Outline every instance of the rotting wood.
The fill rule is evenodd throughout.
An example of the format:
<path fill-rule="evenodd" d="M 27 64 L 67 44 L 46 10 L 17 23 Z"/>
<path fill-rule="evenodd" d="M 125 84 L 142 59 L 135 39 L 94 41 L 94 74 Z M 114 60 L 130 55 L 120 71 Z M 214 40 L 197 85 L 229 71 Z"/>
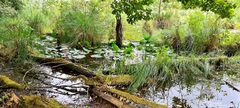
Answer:
<path fill-rule="evenodd" d="M 138 104 L 140 104 L 151 107 L 152 108 L 167 108 L 167 105 L 165 104 L 158 104 L 156 103 L 143 98 L 141 98 L 139 97 L 126 92 L 121 91 L 116 89 L 110 88 L 108 88 L 104 89 L 108 92 L 115 94 L 116 94 L 121 97 L 127 98 L 127 99 L 132 101 Z"/>
<path fill-rule="evenodd" d="M 24 89 L 24 85 L 22 85 L 12 80 L 8 77 L 3 75 L 0 75 L 0 84 L 2 87 L 0 88 L 6 88 L 6 89 L 10 88 L 17 89 Z"/>
<path fill-rule="evenodd" d="M 68 70 L 68 72 L 72 71 L 74 73 L 72 74 L 79 75 L 83 75 L 90 78 L 93 77 L 97 76 L 94 74 L 95 73 L 79 65 L 77 65 L 67 60 L 60 58 L 45 58 L 33 56 L 33 57 L 37 62 L 42 63 L 49 63 L 45 65 L 54 66 L 58 66 L 55 68 L 62 68 L 64 70 Z"/>
<path fill-rule="evenodd" d="M 101 90 L 93 89 L 93 93 L 95 94 L 99 97 L 100 97 L 105 100 L 109 102 L 115 106 L 119 108 L 133 108 L 135 107 L 126 104 L 116 98 L 113 97 L 113 96 L 106 94 L 105 94 L 102 92 L 99 91 Z"/>

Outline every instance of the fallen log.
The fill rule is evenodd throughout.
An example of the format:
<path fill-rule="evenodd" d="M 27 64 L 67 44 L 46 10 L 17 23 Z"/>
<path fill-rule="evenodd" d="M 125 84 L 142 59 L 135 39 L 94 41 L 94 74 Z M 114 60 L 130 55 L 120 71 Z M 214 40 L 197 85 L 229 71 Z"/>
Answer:
<path fill-rule="evenodd" d="M 96 75 L 93 71 L 89 70 L 84 67 L 80 66 L 82 65 L 77 65 L 67 60 L 60 58 L 44 58 L 40 57 L 32 56 L 36 62 L 38 62 L 45 65 L 50 66 L 64 70 L 65 73 L 68 74 L 74 75 L 78 77 L 85 79 L 85 81 L 87 81 L 86 78 L 84 78 L 84 76 L 87 77 L 89 83 L 90 81 L 91 83 L 91 79 L 96 80 L 98 80 L 98 82 L 108 85 L 114 86 L 117 85 L 129 85 L 131 83 L 132 79 L 133 78 L 129 75 L 119 75 L 115 76 L 111 75 Z M 93 84 L 87 83 L 91 85 Z M 67 71 L 68 73 L 66 73 Z"/>
<path fill-rule="evenodd" d="M 80 75 L 76 76 L 70 79 L 72 80 L 76 80 L 80 78 L 84 80 L 87 85 L 102 85 L 115 86 L 122 85 L 122 86 L 131 84 L 132 80 L 133 80 L 132 76 L 128 75 L 116 75 L 118 76 L 114 75 L 96 75 L 96 77 L 89 78 L 83 75 Z M 96 82 L 94 81 L 98 80 L 98 82 Z"/>
<path fill-rule="evenodd" d="M 84 80 L 86 84 L 91 86 L 94 94 L 113 104 L 114 105 L 119 108 L 131 108 L 131 106 L 127 105 L 113 97 L 114 96 L 104 94 L 104 93 L 102 90 L 103 87 L 107 92 L 115 94 L 121 97 L 123 97 L 135 103 L 140 104 L 153 108 L 167 108 L 167 105 L 163 104 L 158 104 L 131 94 L 129 93 L 114 89 L 107 88 L 104 86 L 109 85 L 128 84 L 130 84 L 132 80 L 132 77 L 128 75 L 113 76 L 109 75 L 108 76 L 102 75 L 97 75 L 93 72 L 81 66 L 75 64 L 69 61 L 59 58 L 48 58 L 34 57 L 37 62 L 47 65 L 52 66 L 58 66 L 62 68 L 60 69 L 64 69 L 73 71 L 77 76 L 71 79 L 76 79 L 80 78 Z"/>
<path fill-rule="evenodd" d="M 129 100 L 130 100 L 135 103 L 140 104 L 151 107 L 152 108 L 167 108 L 167 105 L 165 104 L 158 104 L 156 103 L 143 98 L 141 98 L 139 97 L 126 92 L 121 91 L 116 89 L 110 88 L 105 87 L 105 89 L 101 88 L 98 89 L 106 90 L 104 91 L 109 92 L 117 95 L 121 97 L 123 97 Z"/>
<path fill-rule="evenodd" d="M 115 106 L 119 108 L 133 108 L 135 107 L 126 104 L 116 98 L 113 97 L 113 96 L 106 94 L 105 94 L 102 92 L 101 92 L 95 88 L 95 89 L 92 90 L 94 94 L 95 94 L 99 97 L 100 97 L 105 100 L 109 102 Z"/>
<path fill-rule="evenodd" d="M 6 76 L 2 75 L 0 75 L 0 83 L 1 87 L 0 88 L 2 88 L 9 89 L 7 88 L 12 89 L 10 88 L 15 89 L 24 89 L 24 85 L 22 85 L 12 80 Z"/>
<path fill-rule="evenodd" d="M 79 75 L 83 75 L 90 78 L 93 77 L 97 76 L 94 74 L 95 73 L 79 65 L 77 65 L 71 62 L 61 58 L 45 58 L 33 56 L 33 59 L 37 62 L 41 63 L 42 65 L 42 63 L 49 66 L 55 66 L 56 68 L 60 68 L 64 70 L 66 70 L 66 72 L 71 72 L 73 73 L 71 74 Z M 67 73 L 69 74 L 71 73 Z"/>

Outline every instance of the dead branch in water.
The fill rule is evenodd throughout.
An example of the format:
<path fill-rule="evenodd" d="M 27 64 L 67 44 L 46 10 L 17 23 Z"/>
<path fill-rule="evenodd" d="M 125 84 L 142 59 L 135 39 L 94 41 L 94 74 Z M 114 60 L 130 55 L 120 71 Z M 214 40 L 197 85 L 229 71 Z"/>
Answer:
<path fill-rule="evenodd" d="M 34 57 L 37 62 L 42 63 L 46 63 L 50 62 L 52 63 L 48 66 L 57 66 L 57 68 L 61 68 L 67 74 L 74 74 L 76 77 L 72 79 L 78 79 L 80 78 L 84 80 L 86 84 L 92 87 L 92 92 L 103 99 L 111 103 L 117 107 L 120 108 L 131 108 L 132 106 L 126 104 L 120 100 L 116 99 L 114 96 L 110 95 L 104 94 L 104 92 L 112 93 L 118 96 L 123 97 L 135 103 L 140 104 L 153 108 L 167 108 L 167 105 L 163 104 L 158 104 L 154 102 L 139 97 L 126 92 L 125 92 L 107 87 L 107 85 L 118 85 L 125 84 L 123 85 L 130 84 L 132 80 L 132 77 L 128 75 L 110 76 L 109 74 L 108 76 L 102 75 L 96 75 L 94 72 L 87 69 L 79 65 L 77 65 L 71 62 L 64 59 L 58 58 L 48 58 Z"/>
<path fill-rule="evenodd" d="M 119 108 L 133 108 L 135 107 L 126 104 L 116 98 L 115 98 L 112 96 L 108 94 L 105 94 L 97 89 L 93 89 L 93 91 L 92 89 L 93 93 L 105 100 L 109 102 L 115 106 Z"/>
<path fill-rule="evenodd" d="M 234 86 L 230 83 L 226 81 L 224 81 L 228 86 L 234 90 L 238 91 L 239 92 L 240 92 L 240 88 L 239 90 L 238 88 Z"/>
<path fill-rule="evenodd" d="M 71 74 L 79 75 L 83 75 L 90 78 L 93 77 L 97 76 L 94 74 L 95 73 L 79 65 L 77 65 L 71 62 L 61 58 L 48 58 L 34 57 L 36 56 L 33 57 L 37 62 L 42 63 L 50 63 L 46 65 L 51 66 L 55 66 L 56 68 L 60 68 L 66 71 L 67 72 L 74 72 Z"/>

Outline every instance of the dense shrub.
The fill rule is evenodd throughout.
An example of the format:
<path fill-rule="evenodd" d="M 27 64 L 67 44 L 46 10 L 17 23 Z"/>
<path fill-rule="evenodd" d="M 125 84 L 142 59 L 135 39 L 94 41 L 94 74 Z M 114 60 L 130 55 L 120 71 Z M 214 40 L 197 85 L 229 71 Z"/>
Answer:
<path fill-rule="evenodd" d="M 20 10 L 20 8 L 21 8 L 23 4 L 21 0 L 0 0 L 0 18 L 2 16 L 6 16 L 4 17 L 8 16 L 12 16 L 16 15 L 18 10 Z"/>
<path fill-rule="evenodd" d="M 28 26 L 26 21 L 23 19 L 19 17 L 12 18 L 6 17 L 5 18 L 1 18 L 0 23 L 0 44 L 4 46 L 1 48 L 5 48 L 11 51 L 7 52 L 4 51 L 6 51 L 5 49 L 2 53 L 1 51 L 1 55 L 5 56 L 11 61 L 15 61 L 15 62 L 20 64 L 24 62 L 26 60 L 28 60 L 29 56 L 28 46 L 32 44 L 33 36 L 31 27 Z"/>
<path fill-rule="evenodd" d="M 49 1 L 45 1 L 44 5 L 38 3 L 40 2 L 34 3 L 27 3 L 25 4 L 23 9 L 22 10 L 20 16 L 25 19 L 28 23 L 29 26 L 33 29 L 35 33 L 39 34 L 43 34 L 52 32 L 53 27 L 54 28 L 57 21 L 59 14 L 60 16 L 59 3 L 53 3 Z"/>
<path fill-rule="evenodd" d="M 197 53 L 210 52 L 215 50 L 219 47 L 220 43 L 221 34 L 223 33 L 222 28 L 223 30 L 223 24 L 220 23 L 222 20 L 219 16 L 211 12 L 205 12 L 198 10 L 188 10 L 185 14 L 177 13 L 180 15 L 184 15 L 180 20 L 179 18 L 177 23 L 176 21 L 173 26 L 167 29 L 165 29 L 161 30 L 161 31 L 163 38 L 162 38 L 165 45 L 168 45 L 175 50 L 175 52 L 185 51 L 190 52 Z"/>
<path fill-rule="evenodd" d="M 92 44 L 99 42 L 100 38 L 99 36 L 101 35 L 100 32 L 100 28 L 98 24 L 94 18 L 85 14 L 81 12 L 72 11 L 63 16 L 58 24 L 58 28 L 56 28 L 60 31 L 63 31 L 63 36 L 61 37 L 61 41 L 66 43 L 70 43 L 73 46 L 77 46 L 79 41 L 81 43 L 83 43 L 85 41 L 92 42 Z"/>
<path fill-rule="evenodd" d="M 63 36 L 60 37 L 61 42 L 68 43 L 72 46 L 75 47 L 79 46 L 81 47 L 86 45 L 83 43 L 90 43 L 90 45 L 98 44 L 99 43 L 103 40 L 102 36 L 108 34 L 109 31 L 112 31 L 109 29 L 108 31 L 108 27 L 110 27 L 113 25 L 105 23 L 112 17 L 106 16 L 108 14 L 103 15 L 103 11 L 104 13 L 106 11 L 103 6 L 104 2 L 99 2 L 98 0 L 94 0 L 89 2 L 82 1 L 78 1 L 79 3 L 82 7 L 76 6 L 75 7 L 76 3 L 66 5 L 64 8 L 66 10 L 62 10 L 62 15 L 61 15 L 56 27 L 55 32 L 59 32 L 57 33 Z"/>
<path fill-rule="evenodd" d="M 224 34 L 223 39 L 221 42 L 221 46 L 224 51 L 225 51 L 224 54 L 228 56 L 233 56 L 237 54 L 238 52 L 239 54 L 240 48 L 240 34 L 238 33 L 231 33 L 230 31 L 226 31 Z"/>

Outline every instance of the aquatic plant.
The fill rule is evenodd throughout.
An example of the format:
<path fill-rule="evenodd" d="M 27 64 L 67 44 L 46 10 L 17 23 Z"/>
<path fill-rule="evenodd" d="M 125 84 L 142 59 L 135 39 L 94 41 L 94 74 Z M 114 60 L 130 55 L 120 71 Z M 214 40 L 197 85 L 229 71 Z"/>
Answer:
<path fill-rule="evenodd" d="M 129 89 L 131 91 L 136 91 L 141 85 L 142 87 L 144 83 L 150 78 L 149 76 L 153 74 L 151 73 L 156 73 L 157 71 L 157 67 L 153 64 L 152 63 L 150 60 L 147 60 L 142 63 L 138 64 L 137 64 L 133 66 L 131 66 L 128 68 L 128 72 L 129 71 L 133 73 L 132 76 L 133 74 L 133 82 L 130 84 Z"/>
<path fill-rule="evenodd" d="M 120 62 L 117 66 L 118 66 L 117 71 L 116 69 L 117 74 L 129 74 L 133 76 L 133 81 L 129 87 L 130 92 L 131 91 L 135 91 L 137 90 L 144 85 L 148 81 L 150 85 L 156 85 L 161 88 L 170 87 L 175 84 L 183 84 L 189 86 L 193 85 L 194 83 L 198 81 L 200 77 L 206 78 L 210 78 L 211 74 L 210 71 L 214 71 L 214 70 L 213 66 L 215 62 L 205 58 L 204 57 L 196 58 L 194 56 L 186 57 L 178 56 L 171 51 L 168 47 L 164 46 L 158 51 L 158 53 L 155 60 L 153 60 L 149 58 L 143 59 L 145 60 L 141 63 L 134 64 L 130 65 L 125 65 L 124 62 Z"/>

